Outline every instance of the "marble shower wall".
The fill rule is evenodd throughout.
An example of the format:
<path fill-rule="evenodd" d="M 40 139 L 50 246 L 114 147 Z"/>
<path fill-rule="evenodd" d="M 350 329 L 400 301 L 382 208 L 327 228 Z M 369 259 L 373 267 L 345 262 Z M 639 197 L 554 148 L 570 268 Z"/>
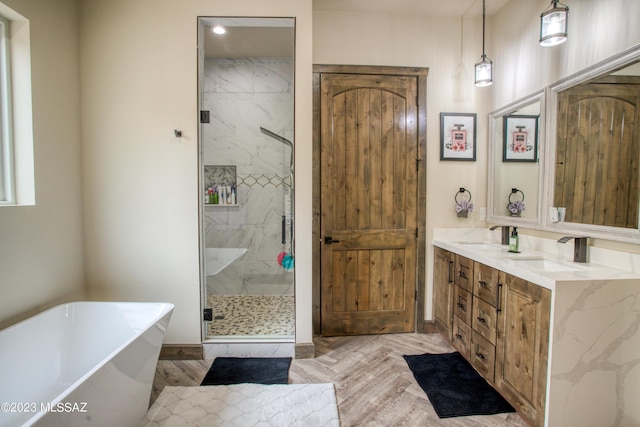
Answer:
<path fill-rule="evenodd" d="M 287 146 L 261 133 L 261 126 L 293 142 L 293 58 L 226 58 L 204 60 L 204 108 L 210 111 L 211 123 L 203 127 L 203 160 L 205 165 L 235 165 L 238 177 L 237 188 L 238 207 L 221 207 L 205 206 L 204 213 L 206 247 L 237 247 L 248 248 L 248 252 L 217 275 L 207 277 L 208 294 L 231 295 L 250 294 L 254 295 L 293 294 L 293 272 L 284 270 L 277 262 L 279 252 L 289 250 L 290 236 L 286 245 L 282 245 L 281 220 L 289 193 L 289 164 L 291 152 Z"/>

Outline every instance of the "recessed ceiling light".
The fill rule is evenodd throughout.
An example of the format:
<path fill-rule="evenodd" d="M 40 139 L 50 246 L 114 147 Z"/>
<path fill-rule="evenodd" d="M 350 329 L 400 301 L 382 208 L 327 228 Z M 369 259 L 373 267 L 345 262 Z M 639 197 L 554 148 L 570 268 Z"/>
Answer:
<path fill-rule="evenodd" d="M 226 34 L 227 31 L 225 27 L 218 25 L 217 25 L 212 28 L 213 33 L 220 35 L 222 35 Z"/>

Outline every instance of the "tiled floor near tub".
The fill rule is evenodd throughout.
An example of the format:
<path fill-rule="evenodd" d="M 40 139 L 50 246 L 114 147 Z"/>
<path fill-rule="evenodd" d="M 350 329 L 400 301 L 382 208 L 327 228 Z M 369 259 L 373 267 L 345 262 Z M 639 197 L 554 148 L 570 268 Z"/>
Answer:
<path fill-rule="evenodd" d="M 282 295 L 257 296 L 253 295 L 236 295 L 232 296 L 210 295 L 208 299 L 208 306 L 213 309 L 213 320 L 208 323 L 208 333 L 210 337 L 223 336 L 258 336 L 263 335 L 294 336 L 294 309 L 294 297 Z"/>

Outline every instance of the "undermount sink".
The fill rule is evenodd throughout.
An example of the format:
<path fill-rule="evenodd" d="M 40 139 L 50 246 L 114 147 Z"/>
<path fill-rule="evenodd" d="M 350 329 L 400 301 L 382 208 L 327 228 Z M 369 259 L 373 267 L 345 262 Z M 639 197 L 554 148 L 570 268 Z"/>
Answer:
<path fill-rule="evenodd" d="M 577 266 L 572 265 L 554 261 L 542 258 L 510 258 L 514 261 L 520 266 L 527 267 L 531 269 L 544 271 L 549 272 L 562 272 L 581 271 L 584 269 Z"/>

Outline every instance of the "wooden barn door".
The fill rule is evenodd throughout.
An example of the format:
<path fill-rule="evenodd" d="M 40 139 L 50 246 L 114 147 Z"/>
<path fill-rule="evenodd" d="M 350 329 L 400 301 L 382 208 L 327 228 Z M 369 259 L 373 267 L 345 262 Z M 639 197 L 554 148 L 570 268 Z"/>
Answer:
<path fill-rule="evenodd" d="M 417 213 L 418 138 L 417 125 L 417 77 L 406 76 L 348 74 L 321 74 L 320 81 L 320 147 L 321 217 L 320 221 L 321 255 L 320 267 L 321 335 L 349 335 L 406 332 L 414 331 L 415 320 Z"/>

